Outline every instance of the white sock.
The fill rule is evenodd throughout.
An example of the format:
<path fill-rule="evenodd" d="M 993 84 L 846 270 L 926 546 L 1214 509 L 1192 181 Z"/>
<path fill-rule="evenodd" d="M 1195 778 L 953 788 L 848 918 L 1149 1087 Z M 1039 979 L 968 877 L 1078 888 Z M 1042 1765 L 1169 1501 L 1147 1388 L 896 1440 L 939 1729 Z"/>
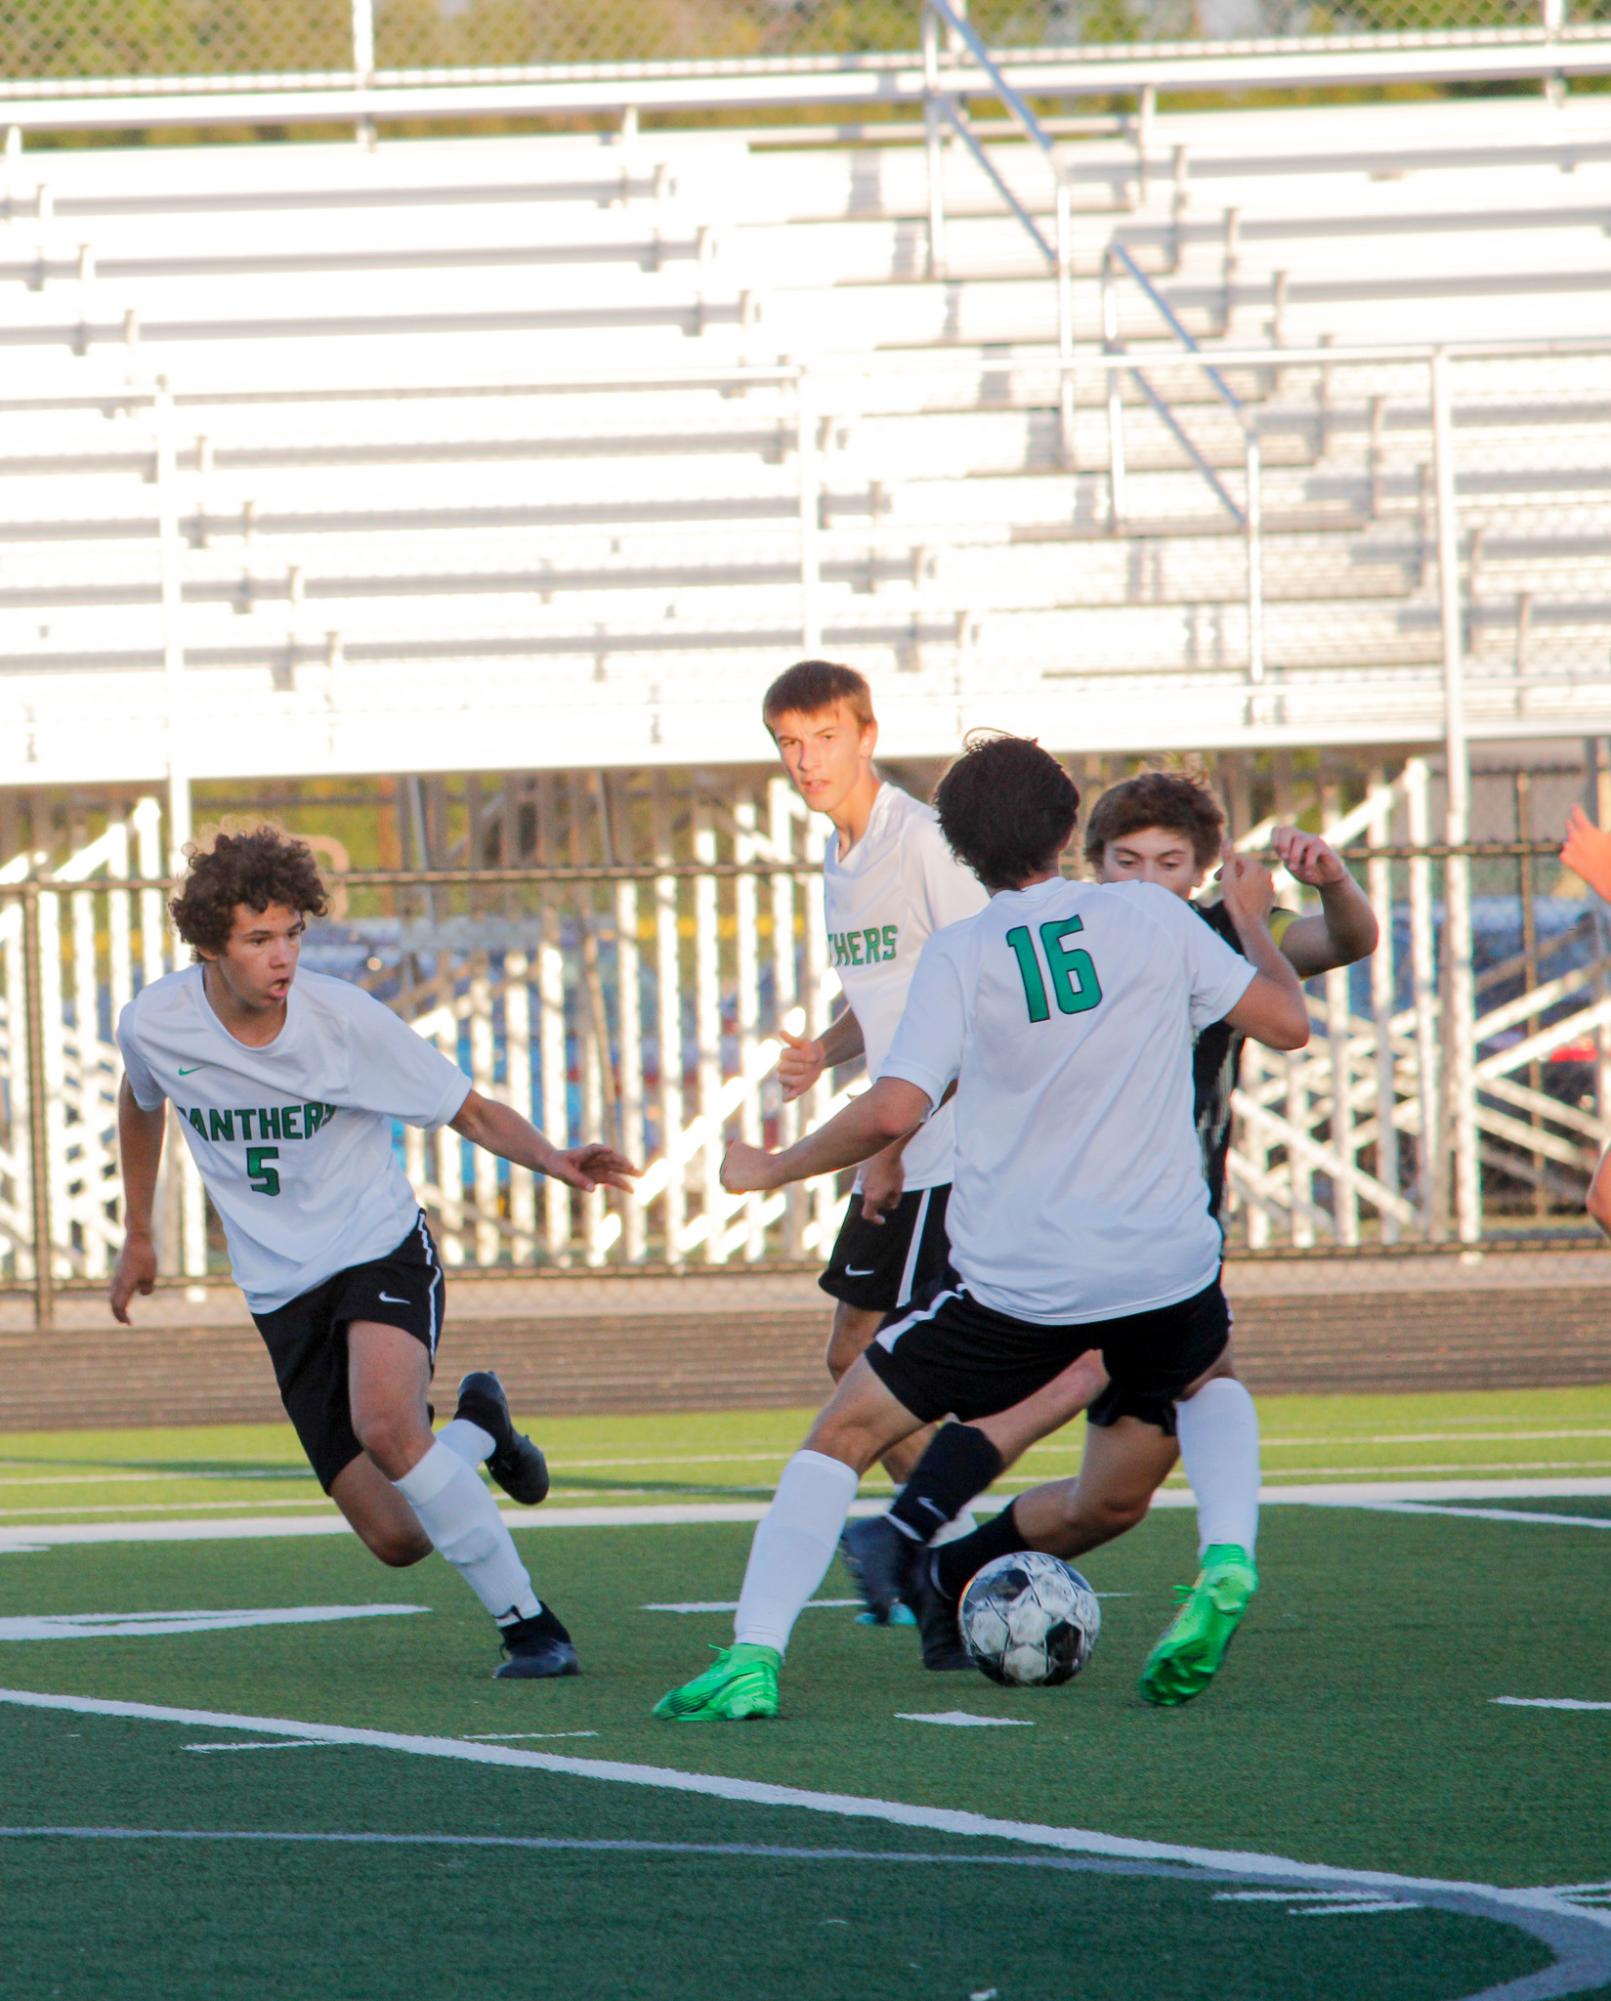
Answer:
<path fill-rule="evenodd" d="M 434 1547 L 459 1571 L 488 1612 L 499 1622 L 536 1617 L 542 1608 L 491 1494 L 474 1469 L 439 1439 L 412 1469 L 394 1484 L 409 1502 Z"/>
<path fill-rule="evenodd" d="M 1190 1398 L 1176 1403 L 1177 1432 L 1183 1465 L 1197 1503 L 1200 1553 L 1212 1544 L 1236 1544 L 1253 1555 L 1258 1525 L 1259 1427 L 1253 1399 L 1241 1381 L 1217 1376 Z"/>
<path fill-rule="evenodd" d="M 858 1485 L 858 1475 L 842 1461 L 804 1449 L 791 1458 L 780 1479 L 772 1505 L 755 1532 L 735 1620 L 735 1640 L 785 1650 L 796 1618 L 825 1576 L 836 1550 L 839 1536 Z"/>
<path fill-rule="evenodd" d="M 436 1435 L 437 1443 L 445 1446 L 458 1457 L 473 1468 L 477 1467 L 494 1451 L 496 1441 L 484 1428 L 467 1419 L 455 1418 L 446 1423 Z"/>
<path fill-rule="evenodd" d="M 959 1539 L 974 1532 L 979 1525 L 970 1505 L 960 1512 L 931 1538 L 928 1547 L 934 1548 Z"/>

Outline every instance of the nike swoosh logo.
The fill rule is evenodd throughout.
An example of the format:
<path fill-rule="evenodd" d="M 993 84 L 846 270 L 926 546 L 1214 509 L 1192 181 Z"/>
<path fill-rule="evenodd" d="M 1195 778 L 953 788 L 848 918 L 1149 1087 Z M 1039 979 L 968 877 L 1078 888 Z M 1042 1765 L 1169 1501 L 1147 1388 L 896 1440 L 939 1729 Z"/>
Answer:
<path fill-rule="evenodd" d="M 209 1067 L 205 1064 L 189 1066 L 179 1066 L 178 1071 L 178 1075 L 182 1077 L 191 1074 L 196 1070 L 203 1067 Z"/>
<path fill-rule="evenodd" d="M 405 1304 L 413 1304 L 409 1298 L 401 1298 L 382 1292 L 377 1295 L 379 1300 L 386 1303 Z"/>
<path fill-rule="evenodd" d="M 861 1268 L 845 1267 L 845 1275 L 851 1277 L 875 1275 L 877 1267 Z"/>

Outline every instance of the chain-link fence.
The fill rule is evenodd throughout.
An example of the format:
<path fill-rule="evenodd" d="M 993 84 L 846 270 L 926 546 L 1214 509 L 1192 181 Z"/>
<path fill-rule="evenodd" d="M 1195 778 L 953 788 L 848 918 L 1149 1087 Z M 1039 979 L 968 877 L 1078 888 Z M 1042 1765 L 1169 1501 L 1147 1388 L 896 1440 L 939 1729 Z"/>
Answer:
<path fill-rule="evenodd" d="M 780 779 L 699 791 L 678 803 L 662 776 L 638 793 L 616 841 L 659 851 L 651 861 L 517 869 L 372 872 L 343 879 L 332 915 L 309 930 L 304 964 L 363 984 L 464 1069 L 483 1093 L 514 1103 L 560 1143 L 607 1137 L 647 1166 L 632 1196 L 581 1196 L 513 1170 L 450 1133 L 399 1132 L 400 1157 L 433 1217 L 449 1268 L 527 1285 L 563 1272 L 811 1268 L 826 1258 L 841 1197 L 828 1179 L 772 1197 L 727 1197 L 718 1178 L 726 1138 L 782 1143 L 841 1103 L 843 1073 L 796 1107 L 783 1107 L 774 1078 L 779 1029 L 822 1025 L 834 996 L 809 827 Z M 1292 1057 L 1249 1048 L 1237 1102 L 1232 1247 L 1284 1254 L 1584 1238 L 1581 1200 L 1611 1109 L 1611 943 L 1604 909 L 1558 866 L 1555 841 L 1516 837 L 1448 849 L 1428 839 L 1438 801 L 1428 764 L 1417 759 L 1328 805 L 1383 925 L 1373 959 L 1310 984 L 1313 1042 Z M 160 882 L 127 874 L 154 856 L 155 812 L 146 808 L 83 851 L 70 878 L 0 884 L 0 1276 L 48 1313 L 54 1292 L 103 1285 L 121 1239 L 115 1142 L 116 1014 L 129 997 L 175 962 Z M 225 1277 L 223 1242 L 187 1153 L 174 1135 L 160 1208 L 164 1270 L 193 1282 Z M 1523 768 L 1491 779 L 1524 812 L 1558 781 Z M 1461 936 L 1452 871 L 1469 877 L 1468 930 Z M 211 1140 L 205 1111 L 175 1106 Z"/>
<path fill-rule="evenodd" d="M 537 67 L 825 57 L 917 49 L 921 0 L 603 0 L 547 0 L 540 6 L 490 0 L 306 0 L 279 7 L 267 0 L 17 0 L 0 14 L 0 75 L 16 80 L 297 75 L 310 73 L 503 70 Z M 1550 12 L 1536 0 L 1259 0 L 975 0 L 971 15 L 983 36 L 996 47 L 1060 49 L 1094 44 L 1537 26 Z M 1571 0 L 1561 18 L 1581 25 L 1605 18 L 1605 0 Z"/>

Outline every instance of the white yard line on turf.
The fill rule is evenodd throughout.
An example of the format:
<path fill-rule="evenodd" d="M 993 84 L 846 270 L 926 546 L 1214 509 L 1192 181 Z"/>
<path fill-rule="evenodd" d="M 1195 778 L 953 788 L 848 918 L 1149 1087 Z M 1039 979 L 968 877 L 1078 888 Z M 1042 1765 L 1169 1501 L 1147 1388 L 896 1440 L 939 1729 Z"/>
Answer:
<path fill-rule="evenodd" d="M 1435 1515 L 1482 1520 L 1538 1523 L 1611 1530 L 1611 1517 L 1570 1515 L 1553 1511 L 1533 1511 L 1510 1508 L 1485 1508 L 1455 1504 L 1441 1505 L 1428 1502 L 1402 1501 L 1379 1504 L 1376 1511 L 1420 1515 Z"/>
<path fill-rule="evenodd" d="M 1421 1902 L 1401 1899 L 1358 1899 L 1350 1892 L 1230 1891 L 1215 1893 L 1214 1902 L 1281 1903 L 1289 1906 L 1289 1915 L 1299 1917 L 1334 1915 L 1361 1915 L 1427 1908 Z"/>
<path fill-rule="evenodd" d="M 1597 1701 L 1560 1698 L 1519 1698 L 1503 1696 L 1490 1699 L 1493 1705 L 1569 1711 L 1611 1711 L 1611 1701 Z"/>
<path fill-rule="evenodd" d="M 289 1607 L 192 1610 L 165 1612 L 49 1614 L 0 1619 L 0 1642 L 47 1641 L 117 1637 L 163 1637 L 193 1633 L 333 1622 L 424 1613 L 429 1609 L 419 1604 L 338 1604 Z"/>
<path fill-rule="evenodd" d="M 21 1474 L 0 1475 L 0 1487 L 47 1487 L 63 1485 L 95 1485 L 192 1481 L 201 1483 L 216 1482 L 220 1484 L 294 1479 L 311 1485 L 313 1475 L 304 1468 L 290 1467 L 278 1470 L 256 1469 L 197 1471 L 163 1467 L 148 1471 L 106 1471 L 80 1468 L 77 1472 L 42 1476 Z"/>
<path fill-rule="evenodd" d="M 1458 1430 L 1306 1437 L 1264 1436 L 1264 1450 L 1369 1448 L 1401 1444 L 1450 1444 L 1470 1442 L 1527 1442 L 1564 1439 L 1611 1439 L 1611 1425 L 1597 1427 L 1476 1429 L 1468 1432 Z M 772 1467 L 780 1470 L 795 1448 L 792 1443 L 748 1452 L 693 1452 L 566 1459 L 565 1472 L 614 1471 L 645 1468 L 687 1470 L 716 1465 Z M 1040 1442 L 1028 1448 L 1023 1457 L 1066 1455 L 1070 1448 L 1067 1437 Z"/>
<path fill-rule="evenodd" d="M 536 1731 L 501 1733 L 464 1733 L 467 1742 L 494 1742 L 536 1739 L 577 1738 L 596 1738 L 600 1734 L 597 1730 L 584 1729 L 568 1731 Z"/>
<path fill-rule="evenodd" d="M 974 1812 L 843 1793 L 830 1793 L 725 1775 L 518 1749 L 505 1744 L 473 1743 L 459 1739 L 0 1687 L 0 1702 L 29 1710 L 196 1727 L 376 1749 L 400 1754 L 530 1771 L 757 1805 L 801 1810 L 1120 1861 L 1187 1866 L 1237 1878 L 1350 1890 L 1355 1894 L 1413 1893 L 1479 1900 L 1497 1912 L 1550 1912 L 1611 1934 L 1611 1911 L 1566 1904 L 1551 1891 L 1345 1868 L 1250 1850 L 1229 1850 L 1114 1835 L 1097 1830 L 999 1818 Z"/>
<path fill-rule="evenodd" d="M 1572 1498 L 1611 1499 L 1611 1476 L 1520 1480 L 1362 1481 L 1339 1483 L 1266 1485 L 1261 1491 L 1262 1504 L 1354 1508 L 1390 1508 L 1413 1502 Z M 179 1542 L 350 1534 L 347 1524 L 333 1509 L 316 1520 L 262 1514 L 226 1520 L 198 1520 L 31 1524 L 12 1538 L 0 1522 L 0 1555 L 25 1545 L 33 1549 L 117 1542 Z M 660 1503 L 614 1507 L 574 1506 L 503 1512 L 503 1518 L 513 1530 L 624 1528 L 710 1524 L 754 1524 L 767 1512 L 763 1501 L 719 1502 Z M 1155 1496 L 1154 1507 L 1189 1508 L 1194 1504 L 1188 1490 L 1168 1489 Z M 857 1501 L 851 1513 L 866 1516 L 882 1512 L 882 1501 Z M 1504 1520 L 1526 1520 L 1525 1516 L 1498 1511 Z M 1562 1517 L 1542 1515 L 1541 1520 L 1559 1522 Z"/>
<path fill-rule="evenodd" d="M 0 1507 L 0 1523 L 49 1515 L 139 1515 L 221 1513 L 239 1509 L 243 1502 L 238 1498 L 225 1501 L 189 1501 L 166 1503 L 69 1504 L 65 1503 L 27 1507 Z M 326 1496 L 319 1495 L 306 1498 L 274 1499 L 266 1504 L 277 1509 L 300 1509 L 323 1508 L 331 1506 Z"/>
<path fill-rule="evenodd" d="M 678 1614 L 697 1614 L 735 1612 L 738 1606 L 738 1600 L 728 1601 L 692 1601 L 677 1603 L 655 1603 L 642 1605 L 642 1611 Z M 861 1606 L 863 1602 L 860 1598 L 811 1599 L 803 1609 L 843 1609 Z"/>
<path fill-rule="evenodd" d="M 288 1467 L 284 1473 L 131 1473 L 103 1473 L 98 1466 L 88 1472 L 82 1467 L 75 1473 L 0 1473 L 0 1487 L 149 1487 L 157 1482 L 181 1488 L 186 1480 L 204 1484 L 217 1480 L 220 1487 L 240 1485 L 240 1481 L 312 1481 L 312 1476 L 297 1467 Z"/>
<path fill-rule="evenodd" d="M 216 1744 L 187 1744 L 180 1747 L 187 1752 L 205 1754 L 211 1753 L 273 1751 L 313 1748 L 333 1748 L 327 1741 L 315 1739 L 278 1739 L 269 1741 Z"/>
<path fill-rule="evenodd" d="M 1035 1727 L 1031 1719 L 987 1717 L 957 1710 L 943 1712 L 924 1713 L 910 1712 L 897 1712 L 897 1720 L 959 1728 L 986 1727 Z"/>

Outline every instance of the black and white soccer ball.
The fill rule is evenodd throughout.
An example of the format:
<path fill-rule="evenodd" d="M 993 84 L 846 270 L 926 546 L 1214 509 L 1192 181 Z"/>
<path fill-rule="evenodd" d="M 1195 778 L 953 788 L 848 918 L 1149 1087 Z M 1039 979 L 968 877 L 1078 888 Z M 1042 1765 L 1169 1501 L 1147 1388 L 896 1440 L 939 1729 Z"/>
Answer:
<path fill-rule="evenodd" d="M 983 1673 L 995 1682 L 1012 1686 L 1054 1685 L 1068 1681 L 1086 1665 L 1100 1632 L 1101 1616 L 1098 1600 L 1087 1580 L 1069 1565 L 1050 1554 L 1029 1551 L 998 1557 L 983 1567 L 967 1585 L 959 1605 L 959 1626 L 966 1651 Z"/>

